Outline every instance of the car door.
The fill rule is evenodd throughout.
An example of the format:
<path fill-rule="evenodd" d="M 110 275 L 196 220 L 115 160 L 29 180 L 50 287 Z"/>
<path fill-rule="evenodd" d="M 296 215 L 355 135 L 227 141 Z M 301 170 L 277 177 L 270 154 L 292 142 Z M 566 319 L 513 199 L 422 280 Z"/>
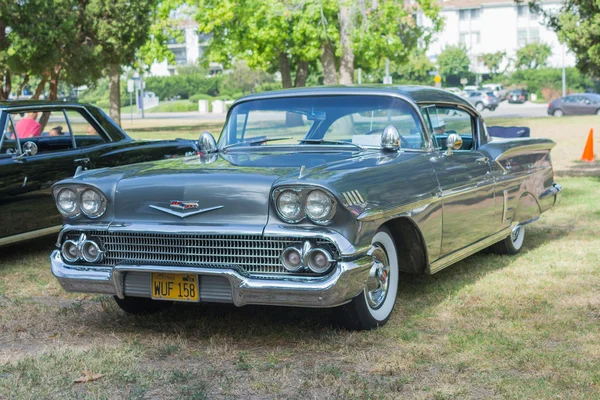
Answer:
<path fill-rule="evenodd" d="M 21 138 L 17 139 L 21 149 L 34 143 L 37 148 L 37 153 L 30 155 L 18 154 L 13 156 L 11 160 L 12 164 L 2 167 L 14 170 L 11 180 L 13 188 L 9 197 L 1 203 L 3 217 L 3 225 L 9 226 L 10 231 L 5 234 L 9 236 L 54 227 L 61 225 L 61 217 L 55 205 L 51 192 L 51 186 L 59 180 L 73 176 L 82 158 L 86 157 L 84 150 L 74 148 L 72 136 L 62 109 L 44 111 L 39 117 L 42 124 L 40 136 Z M 16 125 L 22 113 L 11 113 L 8 123 L 11 127 Z M 58 135 L 50 135 L 58 131 Z"/>
<path fill-rule="evenodd" d="M 494 233 L 494 184 L 490 168 L 489 160 L 477 150 L 478 142 L 478 126 L 476 118 L 458 107 L 437 105 L 433 108 L 429 108 L 429 115 L 432 120 L 432 127 L 439 127 L 434 130 L 435 142 L 438 146 L 431 160 L 439 183 L 442 199 L 443 214 L 441 256 L 447 255 L 472 244 Z M 460 149 L 448 151 L 446 144 L 450 134 L 457 134 L 463 139 L 463 144 Z"/>

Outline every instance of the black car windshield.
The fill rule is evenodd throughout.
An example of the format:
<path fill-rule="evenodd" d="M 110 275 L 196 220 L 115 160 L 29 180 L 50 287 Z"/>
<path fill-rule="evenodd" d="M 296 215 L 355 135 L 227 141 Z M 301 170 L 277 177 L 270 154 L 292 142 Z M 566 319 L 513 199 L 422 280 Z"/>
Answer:
<path fill-rule="evenodd" d="M 339 146 L 345 148 L 379 148 L 381 144 L 381 134 L 387 126 L 394 125 L 402 137 L 402 148 L 421 149 L 426 147 L 422 125 L 416 112 L 404 99 L 388 96 L 366 95 L 327 95 L 262 99 L 252 100 L 240 103 L 232 109 L 219 141 L 219 149 L 245 149 L 255 146 Z"/>

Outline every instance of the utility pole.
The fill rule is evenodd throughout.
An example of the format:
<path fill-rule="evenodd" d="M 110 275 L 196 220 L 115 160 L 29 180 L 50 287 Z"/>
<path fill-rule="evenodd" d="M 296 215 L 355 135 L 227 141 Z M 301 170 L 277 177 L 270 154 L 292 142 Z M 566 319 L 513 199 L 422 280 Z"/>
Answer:
<path fill-rule="evenodd" d="M 566 96 L 566 79 L 565 60 L 565 46 L 564 44 L 561 46 L 562 50 L 562 95 L 563 97 Z"/>
<path fill-rule="evenodd" d="M 140 103 L 142 118 L 143 119 L 145 118 L 144 111 L 144 86 L 143 73 L 140 73 L 140 88 L 141 92 L 140 99 Z"/>

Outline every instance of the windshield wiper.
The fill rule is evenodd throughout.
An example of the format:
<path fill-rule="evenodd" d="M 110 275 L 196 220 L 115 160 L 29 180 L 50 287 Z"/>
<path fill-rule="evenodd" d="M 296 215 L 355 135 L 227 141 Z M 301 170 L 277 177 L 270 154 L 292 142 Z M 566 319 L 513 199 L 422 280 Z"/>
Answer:
<path fill-rule="evenodd" d="M 263 138 L 253 140 L 245 141 L 235 143 L 225 146 L 220 151 L 224 151 L 229 148 L 241 145 L 246 145 L 250 146 L 262 143 L 273 141 L 287 140 L 292 139 L 292 137 L 288 137 L 274 138 L 265 137 Z"/>
<path fill-rule="evenodd" d="M 330 144 L 349 145 L 355 147 L 361 150 L 365 150 L 366 149 L 362 146 L 354 143 L 338 140 L 316 139 L 303 139 L 298 141 L 301 143 L 309 143 L 326 144 Z"/>

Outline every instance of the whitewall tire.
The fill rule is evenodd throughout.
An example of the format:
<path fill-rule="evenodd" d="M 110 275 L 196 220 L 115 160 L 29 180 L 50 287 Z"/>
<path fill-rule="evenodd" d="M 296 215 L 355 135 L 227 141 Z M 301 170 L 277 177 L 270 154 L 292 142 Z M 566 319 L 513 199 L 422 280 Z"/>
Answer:
<path fill-rule="evenodd" d="M 513 255 L 518 254 L 521 250 L 523 246 L 525 238 L 525 225 L 517 225 L 512 231 L 508 237 L 492 246 L 491 247 L 492 251 L 499 254 L 509 255 Z"/>
<path fill-rule="evenodd" d="M 339 309 L 341 321 L 346 327 L 356 330 L 365 330 L 374 329 L 385 324 L 389 319 L 394 308 L 397 294 L 399 277 L 398 256 L 394 240 L 388 229 L 382 228 L 375 235 L 372 240 L 373 247 L 371 253 L 375 261 L 370 271 L 364 290 L 349 303 Z"/>

